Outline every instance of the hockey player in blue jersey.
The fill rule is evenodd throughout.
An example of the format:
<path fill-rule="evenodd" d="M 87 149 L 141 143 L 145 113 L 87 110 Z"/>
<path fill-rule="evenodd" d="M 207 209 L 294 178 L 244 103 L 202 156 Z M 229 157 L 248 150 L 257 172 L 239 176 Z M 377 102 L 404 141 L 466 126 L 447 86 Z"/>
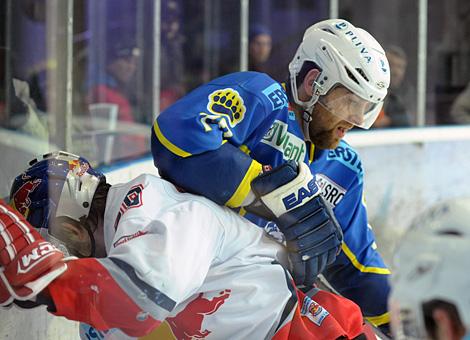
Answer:
<path fill-rule="evenodd" d="M 319 224 L 310 225 L 287 223 L 274 213 L 274 220 L 285 235 L 292 253 L 299 252 L 299 256 L 292 255 L 294 264 L 293 275 L 298 284 L 311 285 L 315 277 L 329 265 L 324 273 L 334 288 L 360 305 L 364 314 L 375 325 L 388 325 L 387 298 L 389 290 L 387 279 L 389 272 L 375 248 L 374 237 L 367 223 L 367 214 L 362 199 L 362 171 L 360 159 L 355 151 L 340 139 L 354 126 L 368 129 L 380 112 L 390 79 L 388 63 L 382 47 L 369 33 L 340 18 L 320 22 L 308 28 L 289 68 L 290 77 L 286 84 L 279 84 L 264 73 L 240 72 L 221 77 L 199 87 L 159 114 L 152 128 L 152 154 L 160 175 L 188 191 L 201 194 L 222 205 L 240 209 L 241 214 L 263 226 L 268 222 L 254 215 L 266 217 L 260 210 L 258 202 L 270 200 L 269 191 L 285 183 L 284 173 L 289 159 L 299 163 L 297 171 L 302 174 L 306 164 L 315 176 L 325 200 L 317 203 L 323 209 L 323 205 L 333 207 L 345 239 L 338 257 L 336 252 L 341 236 L 335 231 L 332 222 L 326 228 Z M 296 218 L 302 222 L 304 198 L 311 196 L 315 187 L 291 192 L 282 202 L 289 211 L 289 219 Z M 306 248 L 315 250 L 306 256 L 302 253 Z M 272 168 L 272 172 L 262 173 L 266 168 Z M 294 187 L 297 177 L 291 182 Z"/>

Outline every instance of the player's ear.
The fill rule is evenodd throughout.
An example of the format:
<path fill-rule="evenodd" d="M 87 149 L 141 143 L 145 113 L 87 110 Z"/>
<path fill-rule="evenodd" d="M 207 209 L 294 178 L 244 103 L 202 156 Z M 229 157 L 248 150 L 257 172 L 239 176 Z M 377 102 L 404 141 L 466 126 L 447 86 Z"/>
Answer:
<path fill-rule="evenodd" d="M 302 84 L 304 88 L 305 93 L 309 96 L 313 96 L 313 89 L 314 81 L 317 79 L 321 72 L 318 69 L 314 68 L 307 73 Z"/>
<path fill-rule="evenodd" d="M 66 232 L 72 237 L 77 240 L 82 241 L 86 240 L 89 238 L 88 234 L 84 228 L 79 225 L 75 223 L 65 222 L 66 221 L 62 222 L 62 227 L 64 230 Z"/>
<path fill-rule="evenodd" d="M 55 219 L 53 223 L 50 224 L 48 233 L 63 243 L 67 248 L 72 255 L 85 257 L 90 255 L 91 249 L 91 242 L 90 237 L 87 231 L 81 224 L 76 221 L 66 217 L 60 217 Z"/>

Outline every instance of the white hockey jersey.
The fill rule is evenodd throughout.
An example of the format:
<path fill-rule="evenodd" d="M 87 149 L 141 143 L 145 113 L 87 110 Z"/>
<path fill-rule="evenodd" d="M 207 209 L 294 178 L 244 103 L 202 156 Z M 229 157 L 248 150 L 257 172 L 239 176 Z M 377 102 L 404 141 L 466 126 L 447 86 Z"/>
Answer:
<path fill-rule="evenodd" d="M 271 338 L 282 322 L 293 310 L 293 305 L 284 312 L 285 307 L 295 294 L 288 286 L 289 276 L 280 264 L 286 261 L 283 247 L 266 237 L 262 230 L 228 209 L 220 206 L 203 197 L 178 192 L 173 185 L 159 178 L 148 175 L 142 175 L 128 183 L 113 186 L 109 191 L 105 215 L 105 242 L 108 258 L 99 260 L 118 284 L 142 310 L 140 317 L 150 316 L 156 320 L 162 321 L 166 319 L 166 325 L 177 339 L 187 339 L 204 337 L 218 339 L 256 339 Z"/>
<path fill-rule="evenodd" d="M 56 315 L 82 322 L 80 333 L 82 339 L 123 339 L 136 338 L 149 334 L 152 339 L 271 339 L 275 340 L 308 339 L 317 340 L 342 338 L 353 339 L 363 333 L 363 320 L 359 307 L 347 299 L 322 291 L 315 291 L 315 296 L 305 294 L 296 288 L 291 277 L 281 264 L 286 264 L 286 256 L 284 247 L 266 236 L 262 230 L 237 214 L 202 197 L 178 192 L 172 184 L 151 175 L 142 175 L 128 183 L 113 186 L 109 191 L 104 218 L 104 241 L 107 254 L 106 258 L 83 258 L 67 262 L 68 270 L 48 285 L 44 293 L 52 299 L 54 308 L 49 309 Z"/>

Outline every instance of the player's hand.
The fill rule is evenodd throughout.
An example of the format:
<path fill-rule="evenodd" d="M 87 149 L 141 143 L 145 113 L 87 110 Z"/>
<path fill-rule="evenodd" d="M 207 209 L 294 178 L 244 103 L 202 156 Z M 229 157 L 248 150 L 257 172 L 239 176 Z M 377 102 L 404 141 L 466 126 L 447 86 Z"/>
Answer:
<path fill-rule="evenodd" d="M 289 260 L 291 263 L 293 278 L 297 285 L 302 286 L 309 287 L 313 286 L 317 276 L 330 264 L 334 262 L 341 248 L 343 237 L 342 230 L 333 213 L 321 195 L 317 195 L 304 205 L 289 212 L 281 216 L 277 222 L 280 230 L 284 233 L 287 243 Z"/>
<path fill-rule="evenodd" d="M 246 207 L 249 211 L 275 221 L 280 230 L 284 233 L 287 243 L 289 259 L 291 263 L 294 280 L 298 285 L 307 287 L 312 286 L 316 278 L 326 267 L 334 261 L 341 247 L 343 236 L 341 228 L 332 211 L 322 197 L 316 185 L 313 177 L 307 165 L 302 162 L 298 167 L 294 162 L 290 161 L 271 171 L 261 175 L 252 182 L 252 189 L 257 199 L 253 204 L 256 208 Z"/>
<path fill-rule="evenodd" d="M 33 298 L 38 294 L 51 282 L 66 270 L 67 266 L 64 262 L 64 254 L 49 242 L 45 241 L 42 237 L 25 219 L 21 214 L 17 212 L 0 199 L 0 279 L 2 283 L 0 285 L 0 296 L 3 301 L 0 301 L 0 305 L 5 305 L 10 304 L 12 299 L 19 300 L 29 300 Z M 10 294 L 9 298 L 5 290 Z"/>
<path fill-rule="evenodd" d="M 277 219 L 287 212 L 305 204 L 315 196 L 319 196 L 319 192 L 309 168 L 306 164 L 302 163 L 299 165 L 294 161 L 289 161 L 279 166 L 262 173 L 251 182 L 251 189 L 256 198 L 253 203 L 246 207 L 246 210 L 272 221 Z"/>

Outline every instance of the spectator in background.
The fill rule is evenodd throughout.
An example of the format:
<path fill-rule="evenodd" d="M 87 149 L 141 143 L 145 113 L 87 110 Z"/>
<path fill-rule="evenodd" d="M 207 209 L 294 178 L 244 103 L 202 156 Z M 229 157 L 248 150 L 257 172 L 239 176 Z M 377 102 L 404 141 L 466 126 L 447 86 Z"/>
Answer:
<path fill-rule="evenodd" d="M 269 74 L 269 59 L 271 54 L 272 46 L 272 39 L 270 30 L 266 27 L 261 25 L 253 25 L 250 30 L 249 37 L 249 70 L 252 71 L 267 73 Z"/>
<path fill-rule="evenodd" d="M 101 103 L 116 104 L 118 107 L 118 115 L 117 120 L 121 122 L 132 123 L 138 123 L 137 115 L 133 110 L 133 106 L 131 100 L 131 92 L 138 65 L 141 52 L 132 38 L 114 32 L 114 34 L 109 33 L 108 37 L 106 55 L 106 72 L 104 77 L 99 77 L 91 87 L 88 93 L 88 104 Z M 148 150 L 147 142 L 143 136 L 137 135 L 127 135 L 120 131 L 120 135 L 113 142 L 112 160 L 120 159 L 140 155 Z"/>
<path fill-rule="evenodd" d="M 186 90 L 184 82 L 185 74 L 185 57 L 183 51 L 183 45 L 185 41 L 181 26 L 182 20 L 181 6 L 177 0 L 169 0 L 162 3 L 161 38 L 161 47 L 160 72 L 161 76 L 160 109 L 161 111 L 165 109 L 178 99 L 185 94 Z"/>
<path fill-rule="evenodd" d="M 386 48 L 386 54 L 389 61 L 391 80 L 389 92 L 384 102 L 383 108 L 379 116 L 372 127 L 377 128 L 407 127 L 411 125 L 411 120 L 407 109 L 404 103 L 401 95 L 402 91 L 402 84 L 405 76 L 407 65 L 407 57 L 402 48 L 393 45 Z"/>
<path fill-rule="evenodd" d="M 470 124 L 470 84 L 468 84 L 464 91 L 459 94 L 453 103 L 450 110 L 450 117 L 453 123 L 458 124 Z"/>
<path fill-rule="evenodd" d="M 106 59 L 108 63 L 106 67 L 106 74 L 104 78 L 99 80 L 98 83 L 92 85 L 88 95 L 88 99 L 89 103 L 113 103 L 118 105 L 119 109 L 118 119 L 122 121 L 134 122 L 135 120 L 132 110 L 132 106 L 129 99 L 128 91 L 129 85 L 136 73 L 138 61 L 140 54 L 140 50 L 131 39 L 110 36 L 114 41 L 108 42 L 108 47 L 106 55 Z"/>

